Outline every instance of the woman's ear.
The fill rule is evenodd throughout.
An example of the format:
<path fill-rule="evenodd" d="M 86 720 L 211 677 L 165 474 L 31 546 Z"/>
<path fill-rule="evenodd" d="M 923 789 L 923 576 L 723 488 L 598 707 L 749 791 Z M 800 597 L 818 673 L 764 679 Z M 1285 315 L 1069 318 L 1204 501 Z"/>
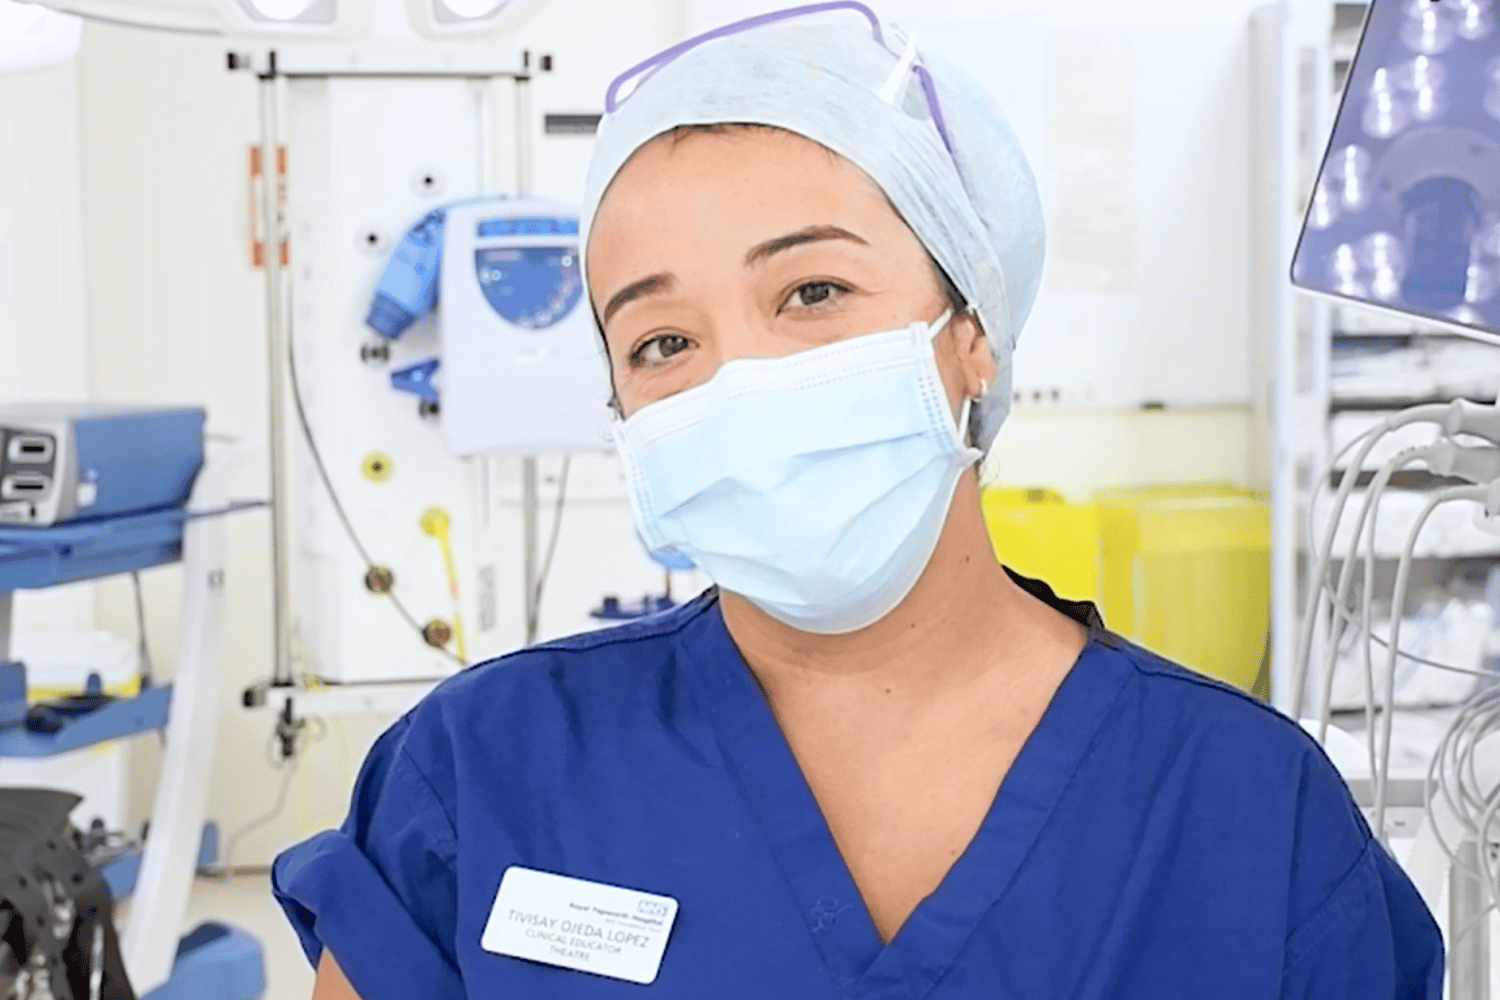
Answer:
<path fill-rule="evenodd" d="M 964 375 L 963 393 L 970 398 L 979 398 L 988 386 L 993 384 L 996 376 L 996 365 L 989 341 L 976 313 L 972 310 L 966 310 L 955 319 L 952 325 L 955 347 Z"/>

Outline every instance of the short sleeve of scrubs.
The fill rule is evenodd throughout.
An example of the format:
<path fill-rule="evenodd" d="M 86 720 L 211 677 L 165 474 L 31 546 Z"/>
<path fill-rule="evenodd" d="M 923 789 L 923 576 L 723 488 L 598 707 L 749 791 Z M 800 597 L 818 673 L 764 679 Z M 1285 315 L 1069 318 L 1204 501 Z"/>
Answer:
<path fill-rule="evenodd" d="M 1444 967 L 1441 940 L 1432 933 L 1430 917 L 1393 861 L 1378 842 L 1372 839 L 1358 861 L 1336 890 L 1290 937 L 1282 1000 L 1316 1000 L 1372 998 L 1440 997 Z"/>
<path fill-rule="evenodd" d="M 402 720 L 380 738 L 366 759 L 354 791 L 350 813 L 340 830 L 324 832 L 278 857 L 272 873 L 273 889 L 296 931 L 309 960 L 316 966 L 324 948 L 329 948 L 361 1000 L 405 1000 L 418 996 L 435 1000 L 461 1000 L 465 995 L 454 957 L 455 840 L 452 822 L 428 781 L 403 747 L 410 722 Z"/>

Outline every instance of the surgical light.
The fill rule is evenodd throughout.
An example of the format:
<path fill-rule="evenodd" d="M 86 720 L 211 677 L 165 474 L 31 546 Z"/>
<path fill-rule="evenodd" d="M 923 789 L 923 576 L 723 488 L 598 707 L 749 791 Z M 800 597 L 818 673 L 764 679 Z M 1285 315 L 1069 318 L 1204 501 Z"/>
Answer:
<path fill-rule="evenodd" d="M 25 32 L 36 29 L 47 15 L 47 9 L 36 4 L 17 2 L 13 0 L 5 0 L 0 5 L 0 26 L 8 33 L 12 31 Z"/>
<path fill-rule="evenodd" d="M 1469 40 L 1477 40 L 1487 37 L 1494 30 L 1495 14 L 1492 0 L 1466 0 L 1459 13 L 1457 31 L 1460 36 Z"/>
<path fill-rule="evenodd" d="M 1340 207 L 1348 211 L 1359 211 L 1367 205 L 1370 199 L 1370 173 L 1372 162 L 1369 152 L 1360 146 L 1352 144 L 1343 148 L 1329 160 L 1328 175 L 1338 196 Z"/>
<path fill-rule="evenodd" d="M 1376 71 L 1369 88 L 1362 120 L 1365 132 L 1375 138 L 1388 138 L 1409 124 L 1410 114 L 1406 101 L 1397 94 L 1389 69 L 1382 68 Z"/>
<path fill-rule="evenodd" d="M 433 0 L 438 19 L 446 22 L 478 20 L 491 17 L 507 4 L 510 0 Z"/>
<path fill-rule="evenodd" d="M 37 4 L 0 0 L 0 73 L 30 71 L 64 63 L 73 58 L 77 51 L 81 32 L 81 21 L 76 16 L 51 10 Z"/>
<path fill-rule="evenodd" d="M 1495 0 L 1373 0 L 1328 147 L 1313 193 L 1293 264 L 1293 281 L 1302 287 L 1443 322 L 1461 324 L 1500 333 L 1500 34 L 1494 30 Z"/>
<path fill-rule="evenodd" d="M 1330 196 L 1326 185 L 1319 181 L 1315 189 L 1308 217 L 1308 226 L 1318 230 L 1327 229 L 1337 219 L 1339 212 L 1337 200 Z"/>
<path fill-rule="evenodd" d="M 1364 238 L 1356 247 L 1356 258 L 1361 268 L 1370 275 L 1369 291 L 1376 299 L 1387 302 L 1396 297 L 1400 289 L 1400 283 L 1405 271 L 1404 253 L 1399 237 L 1387 232 L 1375 232 Z"/>
<path fill-rule="evenodd" d="M 1464 301 L 1472 305 L 1487 302 L 1493 298 L 1500 283 L 1494 268 L 1473 263 L 1468 270 Z"/>
<path fill-rule="evenodd" d="M 280 21 L 293 21 L 303 16 L 311 6 L 313 0 L 247 0 L 246 5 L 252 13 L 269 20 Z"/>
<path fill-rule="evenodd" d="M 1340 244 L 1334 251 L 1330 270 L 1334 289 L 1341 294 L 1356 297 L 1364 297 L 1365 290 L 1358 280 L 1360 269 L 1354 247 L 1349 244 Z"/>
<path fill-rule="evenodd" d="M 1455 19 L 1450 12 L 1430 0 L 1409 0 L 1407 16 L 1400 30 L 1401 39 L 1412 49 L 1420 53 L 1432 55 L 1443 52 L 1452 45 L 1458 33 Z"/>
<path fill-rule="evenodd" d="M 422 35 L 437 39 L 465 37 L 481 38 L 515 30 L 533 13 L 545 4 L 548 0 L 406 0 L 409 21 Z"/>
<path fill-rule="evenodd" d="M 254 20 L 290 24 L 329 24 L 335 20 L 336 9 L 334 0 L 238 0 L 241 6 Z"/>

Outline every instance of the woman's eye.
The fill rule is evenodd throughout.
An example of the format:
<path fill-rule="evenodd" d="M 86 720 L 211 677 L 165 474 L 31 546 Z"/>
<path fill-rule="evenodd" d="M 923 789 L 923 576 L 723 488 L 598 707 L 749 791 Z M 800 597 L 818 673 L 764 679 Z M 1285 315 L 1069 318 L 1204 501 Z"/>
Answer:
<path fill-rule="evenodd" d="M 794 289 L 786 304 L 794 308 L 808 309 L 826 305 L 839 295 L 849 290 L 829 281 L 817 281 L 803 284 Z"/>
<path fill-rule="evenodd" d="M 635 367 L 660 363 L 691 345 L 687 337 L 677 334 L 664 334 L 652 337 L 639 345 L 631 354 L 629 358 L 631 365 Z"/>

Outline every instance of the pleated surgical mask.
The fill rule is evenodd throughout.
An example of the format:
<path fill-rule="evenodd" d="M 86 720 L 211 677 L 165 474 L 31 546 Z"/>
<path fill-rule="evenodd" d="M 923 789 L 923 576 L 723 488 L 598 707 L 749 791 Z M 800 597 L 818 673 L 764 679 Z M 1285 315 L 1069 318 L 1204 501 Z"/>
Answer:
<path fill-rule="evenodd" d="M 910 592 L 936 547 L 960 473 L 982 455 L 964 440 L 968 399 L 956 423 L 938 370 L 932 342 L 952 317 L 951 309 L 934 322 L 854 337 L 778 358 L 745 358 L 728 361 L 708 382 L 642 408 L 613 427 L 639 530 L 654 557 L 673 568 L 699 567 L 722 588 L 741 595 L 775 618 L 802 631 L 827 634 L 855 631 L 883 618 Z"/>

